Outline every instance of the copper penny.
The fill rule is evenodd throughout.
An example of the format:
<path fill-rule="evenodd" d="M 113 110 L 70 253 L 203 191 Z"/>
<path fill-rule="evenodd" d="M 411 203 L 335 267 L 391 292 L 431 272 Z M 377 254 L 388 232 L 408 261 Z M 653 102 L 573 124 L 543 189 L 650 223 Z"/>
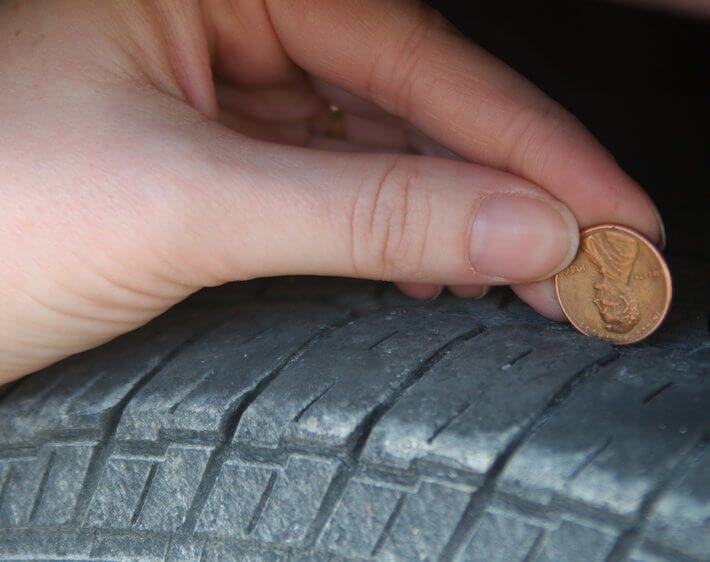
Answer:
<path fill-rule="evenodd" d="M 655 331 L 665 318 L 671 302 L 672 290 L 670 273 L 664 259 L 652 243 L 631 229 L 610 224 L 592 227 L 581 232 L 579 251 L 573 262 L 555 277 L 556 296 L 567 318 L 582 333 L 607 340 L 617 345 L 631 344 L 640 341 Z"/>

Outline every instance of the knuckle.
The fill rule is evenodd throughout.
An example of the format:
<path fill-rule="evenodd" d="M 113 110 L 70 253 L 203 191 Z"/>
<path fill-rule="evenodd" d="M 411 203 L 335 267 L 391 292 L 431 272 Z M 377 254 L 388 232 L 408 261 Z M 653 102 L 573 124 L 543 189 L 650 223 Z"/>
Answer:
<path fill-rule="evenodd" d="M 356 270 L 372 272 L 385 279 L 405 278 L 416 274 L 422 269 L 428 233 L 430 205 L 427 195 L 417 187 L 419 173 L 415 165 L 397 158 L 385 170 L 363 185 L 354 208 L 353 223 L 353 261 Z"/>
<path fill-rule="evenodd" d="M 571 123 L 562 110 L 553 101 L 546 104 L 528 107 L 518 112 L 508 125 L 501 137 L 507 146 L 503 155 L 503 165 L 507 170 L 518 173 L 524 170 L 538 177 L 544 170 L 550 155 L 555 153 L 557 148 L 565 148 L 565 143 L 559 143 L 560 135 L 564 135 L 570 128 Z"/>
<path fill-rule="evenodd" d="M 407 28 L 386 52 L 386 56 L 378 57 L 373 63 L 368 90 L 372 97 L 387 108 L 407 119 L 412 111 L 414 91 L 418 84 L 419 77 L 427 75 L 421 69 L 429 59 L 427 44 L 431 33 L 442 26 L 443 21 L 438 13 L 425 6 L 420 6 L 419 11 Z"/>

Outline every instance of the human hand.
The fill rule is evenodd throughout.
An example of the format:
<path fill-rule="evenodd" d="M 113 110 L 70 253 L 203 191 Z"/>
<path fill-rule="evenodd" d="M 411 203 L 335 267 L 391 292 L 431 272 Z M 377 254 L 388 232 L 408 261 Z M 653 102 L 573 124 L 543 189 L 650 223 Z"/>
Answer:
<path fill-rule="evenodd" d="M 14 378 L 138 327 L 201 287 L 257 277 L 288 274 L 322 274 L 393 280 L 412 296 L 432 297 L 446 284 L 458 295 L 475 296 L 490 284 L 513 284 L 517 293 L 543 315 L 561 317 L 549 277 L 567 265 L 576 252 L 578 228 L 607 221 L 628 225 L 657 242 L 663 237 L 660 220 L 651 201 L 577 121 L 520 76 L 452 30 L 426 8 L 408 1 L 334 0 L 90 2 L 58 0 L 54 2 L 9 2 L 0 6 L 0 182 L 0 241 L 3 275 L 0 279 L 0 383 Z M 327 137 L 329 101 L 344 109 L 348 137 L 338 141 Z M 464 161 L 443 158 L 453 151 Z M 411 148 L 431 156 L 411 156 Z"/>

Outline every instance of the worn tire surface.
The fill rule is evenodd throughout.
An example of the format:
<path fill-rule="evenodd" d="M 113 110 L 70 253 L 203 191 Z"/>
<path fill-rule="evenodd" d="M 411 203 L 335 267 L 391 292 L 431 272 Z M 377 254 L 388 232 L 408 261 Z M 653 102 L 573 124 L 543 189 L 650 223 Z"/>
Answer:
<path fill-rule="evenodd" d="M 0 559 L 162 560 L 325 560 L 598 561 L 710 560 L 710 360 L 706 275 L 696 263 L 673 263 L 677 297 L 671 316 L 658 335 L 640 345 L 622 349 L 579 335 L 568 326 L 547 321 L 502 290 L 472 303 L 445 297 L 433 303 L 415 303 L 382 284 L 318 279 L 286 279 L 231 285 L 199 293 L 144 328 L 0 389 Z"/>

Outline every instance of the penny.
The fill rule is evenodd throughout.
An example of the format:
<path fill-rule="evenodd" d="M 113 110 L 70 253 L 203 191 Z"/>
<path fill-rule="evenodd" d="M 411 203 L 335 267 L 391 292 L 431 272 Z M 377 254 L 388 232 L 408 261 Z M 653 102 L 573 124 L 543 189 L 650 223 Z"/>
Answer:
<path fill-rule="evenodd" d="M 555 285 L 557 297 L 563 311 L 571 323 L 582 333 L 610 341 L 616 345 L 632 344 L 644 339 L 657 329 L 664 319 L 670 307 L 672 288 L 670 273 L 664 259 L 651 242 L 631 229 L 616 225 L 607 224 L 589 228 L 580 233 L 580 244 L 578 254 L 570 265 L 555 276 Z"/>

